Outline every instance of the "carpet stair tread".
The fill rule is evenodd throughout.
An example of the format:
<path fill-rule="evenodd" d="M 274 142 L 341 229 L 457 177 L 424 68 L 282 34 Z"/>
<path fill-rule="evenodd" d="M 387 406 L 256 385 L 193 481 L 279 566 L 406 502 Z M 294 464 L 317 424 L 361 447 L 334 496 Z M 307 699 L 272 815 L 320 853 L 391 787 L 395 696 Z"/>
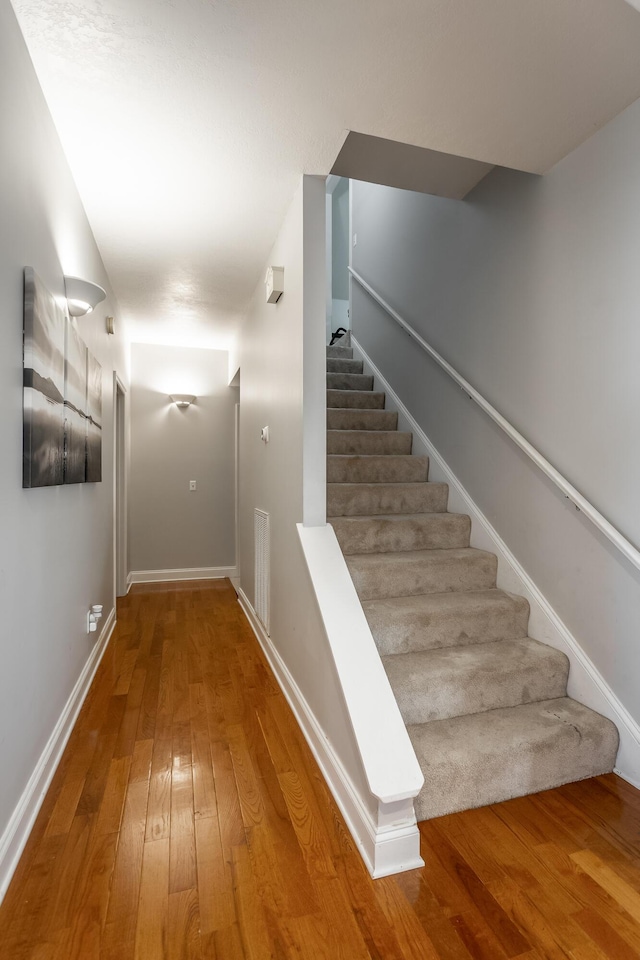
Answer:
<path fill-rule="evenodd" d="M 334 517 L 356 515 L 369 515 L 412 514 L 426 512 L 445 512 L 448 498 L 448 487 L 445 483 L 417 482 L 413 483 L 327 483 L 327 517 Z"/>
<path fill-rule="evenodd" d="M 484 590 L 495 586 L 497 563 L 496 555 L 474 548 L 424 550 L 383 554 L 362 554 L 347 556 L 345 559 L 360 600 L 390 597 L 396 597 L 440 592 Z"/>
<path fill-rule="evenodd" d="M 510 594 L 497 588 L 479 591 L 435 593 L 421 595 L 378 599 L 362 602 L 363 610 L 381 655 L 391 654 L 525 637 L 527 633 L 530 606 L 524 597 Z"/>
<path fill-rule="evenodd" d="M 389 431 L 363 431 L 327 430 L 327 454 L 356 455 L 407 455 L 411 453 L 412 445 L 412 436 L 411 432 Z"/>
<path fill-rule="evenodd" d="M 327 428 L 334 430 L 338 429 L 354 431 L 395 431 L 397 427 L 397 413 L 380 409 L 336 408 L 327 408 Z"/>
<path fill-rule="evenodd" d="M 415 802 L 417 820 L 424 820 L 465 809 L 482 806 L 556 787 L 566 783 L 610 772 L 614 766 L 618 744 L 618 731 L 612 722 L 571 698 L 563 697 L 420 724 L 409 725 L 407 729 L 425 778 L 425 783 Z"/>
<path fill-rule="evenodd" d="M 359 373 L 331 372 L 326 374 L 327 385 L 327 389 L 369 391 L 373 389 L 373 376 Z"/>
<path fill-rule="evenodd" d="M 331 522 L 344 555 L 362 553 L 381 553 L 443 548 L 469 547 L 471 523 L 468 516 L 443 512 L 399 515 L 334 517 Z"/>
<path fill-rule="evenodd" d="M 426 482 L 428 478 L 429 458 L 425 456 L 397 455 L 327 455 L 327 482 L 345 482 L 349 483 L 364 482 Z"/>
<path fill-rule="evenodd" d="M 382 660 L 405 723 L 417 724 L 526 703 L 565 696 L 569 665 L 567 657 L 561 652 L 530 638 L 518 639 L 385 656 Z"/>
<path fill-rule="evenodd" d="M 353 347 L 338 346 L 337 344 L 332 346 L 327 346 L 326 353 L 327 358 L 332 358 L 353 359 Z"/>
<path fill-rule="evenodd" d="M 326 366 L 327 373 L 346 374 L 362 374 L 363 370 L 363 362 L 358 360 L 345 358 L 332 358 L 327 358 Z"/>
<path fill-rule="evenodd" d="M 378 392 L 358 390 L 343 390 L 327 389 L 327 407 L 344 409 L 347 408 L 370 409 L 378 409 L 383 410 L 385 405 L 385 394 L 382 392 Z"/>

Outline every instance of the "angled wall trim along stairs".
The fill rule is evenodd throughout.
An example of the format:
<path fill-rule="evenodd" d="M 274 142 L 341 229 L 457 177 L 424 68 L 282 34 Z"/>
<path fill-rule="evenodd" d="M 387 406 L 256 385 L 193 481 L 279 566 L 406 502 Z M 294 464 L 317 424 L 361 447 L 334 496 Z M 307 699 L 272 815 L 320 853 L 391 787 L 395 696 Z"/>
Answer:
<path fill-rule="evenodd" d="M 350 390 L 373 390 L 373 377 L 364 374 L 362 361 L 355 359 L 350 345 L 327 348 L 327 388 L 346 391 L 343 407 L 327 407 L 329 477 L 336 462 L 367 473 L 371 453 L 375 461 L 365 479 L 327 482 L 327 517 L 337 518 L 336 533 L 426 780 L 414 806 L 419 820 L 528 794 L 612 770 L 619 742 L 614 723 L 567 696 L 568 661 L 564 654 L 527 636 L 528 605 L 497 587 L 497 555 L 470 545 L 470 528 L 464 517 L 435 518 L 447 512 L 448 488 L 446 483 L 403 479 L 408 451 L 398 460 L 388 444 L 398 425 L 398 413 L 378 407 L 360 409 L 348 403 Z M 352 437 L 337 455 L 333 441 L 344 430 Z M 391 483 L 380 475 L 380 458 L 387 457 L 387 472 L 397 471 Z"/>
<path fill-rule="evenodd" d="M 413 434 L 413 452 L 430 458 L 431 477 L 449 484 L 449 509 L 466 513 L 472 520 L 471 545 L 495 553 L 498 559 L 497 585 L 502 589 L 524 597 L 530 608 L 529 631 L 539 640 L 564 653 L 570 662 L 568 695 L 613 721 L 617 726 L 620 738 L 615 772 L 633 785 L 640 788 L 640 727 L 607 683 L 566 625 L 555 611 L 447 464 L 414 418 L 356 339 L 351 337 L 354 355 L 363 361 L 365 370 L 372 379 L 374 390 L 385 392 L 387 408 L 398 412 L 399 430 Z"/>

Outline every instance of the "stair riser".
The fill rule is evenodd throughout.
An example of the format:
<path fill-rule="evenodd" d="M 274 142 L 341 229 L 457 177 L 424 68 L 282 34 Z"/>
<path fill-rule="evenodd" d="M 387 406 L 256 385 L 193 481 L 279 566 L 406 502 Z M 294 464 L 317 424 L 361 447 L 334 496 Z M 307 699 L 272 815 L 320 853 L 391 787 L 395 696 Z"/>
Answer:
<path fill-rule="evenodd" d="M 470 520 L 467 516 L 445 513 L 435 513 L 403 520 L 346 518 L 334 518 L 331 522 L 344 555 L 371 553 L 379 553 L 431 549 L 463 548 L 469 546 L 470 528 Z"/>
<path fill-rule="evenodd" d="M 360 374 L 330 373 L 327 376 L 327 389 L 367 391 L 373 390 L 373 377 L 368 375 Z"/>
<path fill-rule="evenodd" d="M 569 667 L 567 658 L 556 650 L 527 639 L 519 641 L 508 641 L 465 648 L 451 656 L 451 650 L 435 656 L 393 656 L 385 658 L 384 665 L 405 723 L 418 724 L 565 696 Z"/>
<path fill-rule="evenodd" d="M 328 517 L 394 515 L 439 512 L 446 512 L 448 491 L 447 484 L 435 483 L 425 483 L 413 485 L 391 484 L 327 484 L 327 513 Z"/>
<path fill-rule="evenodd" d="M 379 564 L 370 564 L 363 568 L 356 557 L 347 557 L 346 561 L 359 597 L 364 600 L 455 591 L 468 591 L 489 589 L 495 586 L 497 562 L 495 557 L 487 555 L 450 559 L 441 555 L 431 560 L 422 557 L 403 559 L 402 563 L 390 563 L 381 556 Z"/>
<path fill-rule="evenodd" d="M 326 367 L 327 373 L 334 374 L 362 374 L 363 370 L 363 365 L 362 361 L 352 359 L 334 358 L 327 358 L 326 363 Z"/>
<path fill-rule="evenodd" d="M 385 401 L 385 394 L 383 393 L 368 391 L 344 390 L 327 390 L 327 408 L 343 408 L 376 409 L 380 410 L 384 409 Z"/>
<path fill-rule="evenodd" d="M 340 359 L 353 359 L 353 348 L 334 345 L 335 346 L 327 346 L 326 353 L 327 358 Z"/>
<path fill-rule="evenodd" d="M 396 412 L 381 410 L 331 409 L 327 409 L 327 428 L 333 430 L 367 431 L 371 430 L 382 431 L 396 431 L 398 416 Z"/>
<path fill-rule="evenodd" d="M 389 483 L 425 482 L 428 478 L 428 458 L 415 456 L 398 457 L 392 456 L 365 457 L 329 456 L 327 460 L 327 482 L 334 483 L 346 482 L 351 483 L 361 482 L 372 483 L 384 482 Z"/>
<path fill-rule="evenodd" d="M 418 822 L 458 811 L 495 803 L 610 772 L 614 766 L 618 744 L 617 730 L 611 722 L 574 702 L 561 699 L 478 715 L 486 719 L 482 737 L 473 736 L 474 717 L 465 717 L 427 725 L 409 726 L 408 730 L 425 777 L 425 784 L 414 803 Z M 533 710 L 545 712 L 542 721 L 532 714 Z"/>
<path fill-rule="evenodd" d="M 450 608 L 436 609 L 426 612 L 416 609 L 403 609 L 384 602 L 372 601 L 363 605 L 364 612 L 381 655 L 395 654 L 465 645 L 471 645 L 507 639 L 525 637 L 528 629 L 529 606 L 524 598 L 502 596 L 489 603 L 484 604 L 477 610 L 467 612 L 460 606 L 457 611 Z"/>
<path fill-rule="evenodd" d="M 412 434 L 395 431 L 388 432 L 376 431 L 367 432 L 361 431 L 327 431 L 327 455 L 354 455 L 367 456 L 410 455 L 412 446 Z"/>

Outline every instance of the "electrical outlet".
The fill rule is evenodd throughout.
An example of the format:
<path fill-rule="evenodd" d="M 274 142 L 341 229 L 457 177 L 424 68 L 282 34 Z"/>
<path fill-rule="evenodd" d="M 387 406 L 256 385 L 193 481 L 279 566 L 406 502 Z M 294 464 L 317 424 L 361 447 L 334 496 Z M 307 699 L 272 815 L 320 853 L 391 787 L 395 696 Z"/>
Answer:
<path fill-rule="evenodd" d="M 193 492 L 197 490 L 197 481 L 195 480 L 190 480 L 189 483 L 189 491 Z"/>

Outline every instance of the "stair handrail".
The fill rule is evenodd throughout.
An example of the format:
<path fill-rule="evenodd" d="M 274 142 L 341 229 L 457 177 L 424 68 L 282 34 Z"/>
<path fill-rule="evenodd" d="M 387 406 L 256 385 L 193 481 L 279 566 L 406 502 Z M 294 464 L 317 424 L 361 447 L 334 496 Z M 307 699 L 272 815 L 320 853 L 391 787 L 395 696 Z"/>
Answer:
<path fill-rule="evenodd" d="M 609 521 L 483 396 L 447 361 L 364 280 L 352 267 L 348 267 L 350 274 L 358 283 L 454 381 L 507 435 L 591 522 L 617 547 L 636 569 L 640 570 L 640 551 Z"/>

